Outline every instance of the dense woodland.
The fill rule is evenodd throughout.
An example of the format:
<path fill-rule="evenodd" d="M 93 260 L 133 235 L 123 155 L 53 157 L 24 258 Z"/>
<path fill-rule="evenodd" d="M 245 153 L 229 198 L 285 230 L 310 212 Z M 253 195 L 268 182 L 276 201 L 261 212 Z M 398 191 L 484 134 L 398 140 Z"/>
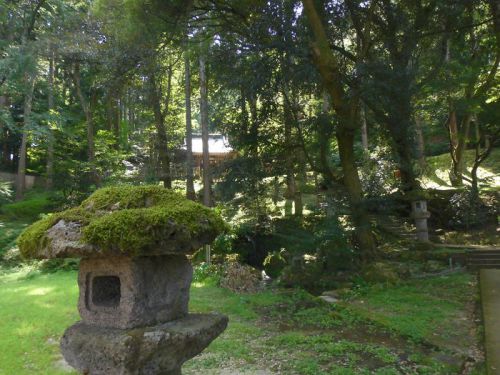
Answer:
<path fill-rule="evenodd" d="M 376 229 L 371 215 L 385 208 L 397 210 L 402 217 L 409 216 L 409 201 L 430 194 L 421 181 L 427 167 L 426 156 L 449 153 L 451 184 L 459 189 L 471 211 L 485 209 L 479 192 L 489 181 L 479 181 L 477 170 L 499 143 L 500 92 L 498 67 L 500 63 L 500 5 L 496 0 L 427 1 L 236 1 L 32 0 L 24 1 L 4 0 L 0 1 L 0 171 L 16 173 L 15 200 L 24 199 L 26 174 L 38 176 L 38 187 L 58 193 L 63 206 L 77 203 L 98 187 L 121 183 L 154 183 L 184 191 L 188 197 L 220 208 L 234 225 L 236 233 L 220 241 L 238 246 L 250 236 L 252 249 L 246 253 L 249 262 L 258 265 L 271 250 L 279 251 L 282 245 L 259 244 L 257 238 L 278 231 L 285 221 L 316 234 L 324 224 L 338 246 L 353 249 L 355 261 L 366 261 L 378 257 Z M 205 168 L 202 181 L 194 180 L 190 137 L 201 132 L 205 141 L 209 133 L 224 133 L 238 156 L 215 168 Z M 466 150 L 472 150 L 474 158 L 465 160 Z M 306 195 L 318 198 L 312 204 Z M 440 198 L 446 205 L 450 196 Z"/>
<path fill-rule="evenodd" d="M 184 242 L 215 221 L 217 232 L 200 242 L 192 240 L 191 267 L 184 257 L 190 312 L 205 313 L 216 311 L 229 317 L 227 329 L 204 352 L 183 365 L 183 375 L 244 375 L 492 374 L 500 368 L 499 294 L 500 262 L 499 228 L 500 206 L 500 0 L 0 0 L 0 347 L 0 374 L 71 374 L 57 344 L 65 329 L 79 319 L 77 273 L 79 258 L 30 259 L 40 248 L 52 246 L 49 230 L 78 248 L 85 240 L 105 255 L 142 256 L 141 250 L 172 248 L 171 235 Z M 230 153 L 215 157 L 208 147 L 216 137 Z M 159 285 L 151 295 L 170 294 Z M 170 268 L 158 265 L 156 273 L 168 274 Z M 112 296 L 121 301 L 120 283 Z M 155 281 L 154 271 L 143 276 Z M 127 337 L 136 342 L 142 333 Z"/>

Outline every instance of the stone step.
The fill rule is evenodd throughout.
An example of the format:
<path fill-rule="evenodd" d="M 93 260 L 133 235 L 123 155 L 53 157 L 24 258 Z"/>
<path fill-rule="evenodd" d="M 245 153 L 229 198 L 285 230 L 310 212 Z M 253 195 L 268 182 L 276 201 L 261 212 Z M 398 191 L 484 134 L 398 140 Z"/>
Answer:
<path fill-rule="evenodd" d="M 496 249 L 487 250 L 483 249 L 476 249 L 472 250 L 467 250 L 465 255 L 467 267 L 474 269 L 500 269 L 500 250 Z"/>

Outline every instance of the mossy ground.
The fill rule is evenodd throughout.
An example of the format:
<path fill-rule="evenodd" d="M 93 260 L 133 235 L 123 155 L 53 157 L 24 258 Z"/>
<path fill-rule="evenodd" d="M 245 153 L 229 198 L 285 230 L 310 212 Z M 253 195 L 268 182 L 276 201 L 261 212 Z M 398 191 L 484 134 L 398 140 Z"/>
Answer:
<path fill-rule="evenodd" d="M 181 195 L 173 191 L 157 186 L 129 186 L 125 185 L 99 189 L 77 207 L 50 215 L 36 222 L 24 231 L 19 238 L 18 242 L 21 253 L 28 258 L 37 256 L 38 251 L 46 245 L 47 238 L 45 232 L 59 221 L 63 220 L 77 222 L 83 225 L 82 235 L 82 241 L 99 247 L 104 250 L 118 250 L 134 255 L 139 255 L 147 251 L 154 244 L 168 238 L 172 231 L 168 230 L 174 225 L 177 230 L 183 230 L 194 237 L 202 233 L 211 233 L 214 237 L 225 229 L 225 225 L 221 218 L 212 210 L 197 203 L 186 199 Z"/>

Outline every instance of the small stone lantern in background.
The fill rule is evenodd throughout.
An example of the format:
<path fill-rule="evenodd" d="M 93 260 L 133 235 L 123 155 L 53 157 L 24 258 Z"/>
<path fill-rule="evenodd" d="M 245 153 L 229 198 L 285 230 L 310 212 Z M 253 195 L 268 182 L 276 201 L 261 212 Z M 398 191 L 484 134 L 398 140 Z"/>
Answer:
<path fill-rule="evenodd" d="M 204 245 L 212 242 L 225 226 L 221 218 L 211 210 L 171 191 L 157 186 L 123 186 L 98 190 L 78 207 L 51 216 L 32 225 L 20 236 L 19 247 L 25 257 L 41 259 L 71 257 L 81 257 L 78 279 L 79 291 L 78 309 L 82 320 L 67 329 L 61 340 L 61 350 L 66 361 L 84 374 L 148 374 L 179 375 L 184 362 L 198 354 L 227 327 L 227 317 L 219 314 L 188 314 L 189 289 L 192 277 L 192 268 L 186 256 Z"/>
<path fill-rule="evenodd" d="M 430 214 L 427 210 L 427 202 L 423 199 L 418 199 L 420 200 L 415 200 L 411 202 L 412 211 L 411 216 L 415 220 L 416 232 L 416 237 L 418 241 L 425 242 L 429 242 L 429 236 L 428 229 L 427 220 L 430 216 Z"/>

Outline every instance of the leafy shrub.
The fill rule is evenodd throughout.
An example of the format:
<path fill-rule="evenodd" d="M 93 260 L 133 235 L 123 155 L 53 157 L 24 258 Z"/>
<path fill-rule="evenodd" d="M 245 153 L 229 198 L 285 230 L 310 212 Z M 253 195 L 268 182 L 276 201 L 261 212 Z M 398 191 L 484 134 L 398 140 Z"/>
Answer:
<path fill-rule="evenodd" d="M 386 156 L 392 153 L 387 149 L 383 147 L 377 147 L 371 154 L 367 162 L 363 163 L 361 167 L 361 180 L 363 187 L 363 189 L 369 197 L 378 197 L 390 193 L 396 186 L 398 182 L 395 177 L 395 172 L 397 168 L 394 162 Z"/>
<path fill-rule="evenodd" d="M 57 205 L 54 199 L 54 195 L 50 193 L 44 193 L 34 192 L 27 195 L 25 199 L 20 201 L 11 203 L 4 205 L 0 208 L 0 213 L 12 220 L 17 220 L 21 219 L 26 220 L 33 220 L 39 217 L 40 214 L 49 212 L 54 209 Z"/>
<path fill-rule="evenodd" d="M 283 255 L 284 249 L 279 252 L 273 252 L 268 255 L 265 259 L 263 264 L 265 272 L 269 277 L 273 278 L 277 278 L 285 267 L 287 263 Z"/>
<path fill-rule="evenodd" d="M 12 192 L 11 184 L 10 182 L 2 181 L 0 181 L 0 204 L 3 204 L 9 202 L 12 196 L 13 190 Z"/>
<path fill-rule="evenodd" d="M 466 189 L 453 195 L 450 199 L 450 207 L 452 211 L 452 216 L 449 221 L 449 226 L 453 228 L 463 228 L 468 229 L 472 227 L 478 227 L 491 222 L 494 215 L 478 196 L 472 193 L 469 189 Z"/>
<path fill-rule="evenodd" d="M 292 263 L 284 268 L 279 279 L 280 284 L 286 287 L 298 287 L 303 288 L 308 291 L 315 294 L 324 290 L 337 287 L 338 283 L 333 272 L 327 271 L 321 261 L 313 257 L 306 257 L 302 258 L 295 258 Z"/>
<path fill-rule="evenodd" d="M 233 243 L 235 235 L 232 233 L 224 233 L 218 236 L 217 236 L 212 245 L 212 251 L 214 254 L 221 255 L 225 255 L 233 253 Z"/>
<path fill-rule="evenodd" d="M 222 273 L 222 266 L 213 264 L 209 265 L 206 263 L 202 263 L 194 267 L 193 272 L 193 282 L 202 282 L 208 279 L 212 279 L 218 284 L 220 280 Z"/>
<path fill-rule="evenodd" d="M 48 260 L 41 262 L 39 268 L 40 272 L 51 273 L 62 270 L 63 271 L 71 271 L 78 270 L 80 261 L 80 259 L 72 258 L 56 258 Z"/>

